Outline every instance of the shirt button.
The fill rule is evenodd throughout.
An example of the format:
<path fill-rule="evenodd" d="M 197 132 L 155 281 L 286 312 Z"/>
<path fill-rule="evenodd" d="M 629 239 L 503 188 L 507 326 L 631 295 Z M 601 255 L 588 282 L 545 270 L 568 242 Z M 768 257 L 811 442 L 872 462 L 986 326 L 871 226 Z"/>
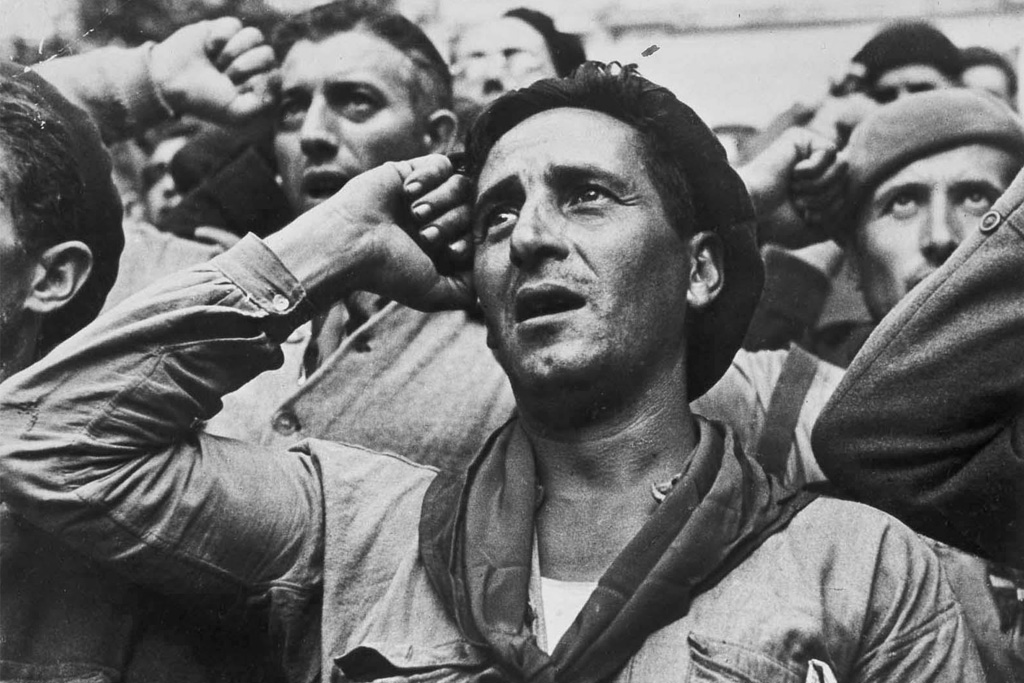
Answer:
<path fill-rule="evenodd" d="M 278 294 L 273 297 L 272 304 L 275 310 L 279 312 L 283 312 L 287 310 L 290 306 L 290 302 L 287 297 L 280 294 Z"/>
<path fill-rule="evenodd" d="M 999 226 L 1002 221 L 1002 216 L 997 212 L 993 210 L 988 212 L 982 217 L 980 229 L 982 233 L 989 233 L 995 230 Z"/>
<path fill-rule="evenodd" d="M 279 434 L 287 436 L 295 433 L 300 428 L 300 424 L 297 418 L 293 413 L 286 411 L 281 411 L 275 417 L 273 423 L 273 429 Z"/>

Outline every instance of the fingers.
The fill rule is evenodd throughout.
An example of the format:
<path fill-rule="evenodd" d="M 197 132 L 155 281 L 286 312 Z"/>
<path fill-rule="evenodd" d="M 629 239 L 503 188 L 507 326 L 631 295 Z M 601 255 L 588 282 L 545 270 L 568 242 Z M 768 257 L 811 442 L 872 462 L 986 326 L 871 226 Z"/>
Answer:
<path fill-rule="evenodd" d="M 242 30 L 243 24 L 237 17 L 223 17 L 217 19 L 209 20 L 198 25 L 205 24 L 206 34 L 205 50 L 211 61 L 216 63 L 216 59 L 232 38 Z"/>
<path fill-rule="evenodd" d="M 454 168 L 451 162 L 445 155 L 433 154 L 405 161 L 395 162 L 395 166 L 401 175 L 403 182 L 403 189 L 409 199 L 414 202 L 427 192 L 432 190 L 451 177 L 454 173 Z"/>
<path fill-rule="evenodd" d="M 267 45 L 261 45 L 245 52 L 233 60 L 223 71 L 235 84 L 241 83 L 253 76 L 270 71 L 277 67 L 273 49 Z"/>
<path fill-rule="evenodd" d="M 220 47 L 215 56 L 211 53 L 211 59 L 219 70 L 225 71 L 232 62 L 251 50 L 261 47 L 268 47 L 261 31 L 254 27 L 242 27 L 227 38 Z"/>
<path fill-rule="evenodd" d="M 801 162 L 794 166 L 790 184 L 790 191 L 796 193 L 813 194 L 826 191 L 834 187 L 842 185 L 847 175 L 848 167 L 844 159 L 836 158 L 833 153 L 833 158 L 831 162 L 823 166 L 819 165 L 812 159 L 807 159 L 807 167 Z"/>
<path fill-rule="evenodd" d="M 438 186 L 422 195 L 411 204 L 411 211 L 417 224 L 419 239 L 430 252 L 445 254 L 445 259 L 438 263 L 439 269 L 446 268 L 453 270 L 470 263 L 471 249 L 470 233 L 472 184 L 465 176 L 453 174 Z"/>

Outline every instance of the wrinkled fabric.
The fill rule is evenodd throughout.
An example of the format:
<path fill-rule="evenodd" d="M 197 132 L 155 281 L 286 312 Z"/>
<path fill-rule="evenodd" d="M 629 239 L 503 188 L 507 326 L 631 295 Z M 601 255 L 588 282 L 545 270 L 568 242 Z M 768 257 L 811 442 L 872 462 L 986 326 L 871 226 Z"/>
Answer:
<path fill-rule="evenodd" d="M 446 610 L 420 556 L 420 522 L 425 494 L 439 470 L 393 455 L 313 439 L 287 453 L 196 433 L 194 426 L 217 411 L 219 398 L 280 361 L 279 343 L 313 314 L 300 284 L 262 243 L 251 237 L 207 265 L 180 274 L 127 301 L 34 366 L 0 385 L 0 490 L 14 513 L 131 581 L 163 593 L 182 605 L 224 603 L 238 620 L 266 631 L 272 653 L 295 681 L 381 680 L 478 681 L 500 662 L 490 649 L 470 641 Z M 869 507 L 818 498 L 696 599 L 686 614 L 654 631 L 613 679 L 617 681 L 661 681 L 667 674 L 710 680 L 726 671 L 737 680 L 805 681 L 812 658 L 826 663 L 844 681 L 979 680 L 984 676 L 935 556 L 900 523 Z M 724 525 L 734 501 L 720 508 Z"/>
<path fill-rule="evenodd" d="M 849 368 L 814 430 L 813 450 L 826 476 L 852 497 L 890 512 L 923 534 L 982 557 L 1024 569 L 1024 450 L 1021 446 L 1024 400 L 1024 321 L 1020 311 L 1024 282 L 1024 176 L 1022 172 L 982 221 L 944 265 L 912 291 L 881 322 Z"/>
<path fill-rule="evenodd" d="M 701 419 L 699 443 L 685 465 L 679 481 L 650 519 L 603 575 L 579 615 L 549 657 L 538 645 L 525 611 L 530 578 L 537 486 L 532 447 L 516 422 L 494 435 L 469 473 L 461 491 L 439 477 L 426 496 L 421 535 L 430 546 L 422 550 L 431 579 L 448 602 L 447 607 L 470 638 L 488 643 L 503 665 L 528 681 L 599 681 L 613 677 L 652 632 L 686 614 L 693 597 L 741 561 L 767 537 L 786 525 L 815 496 L 783 489 L 746 458 L 727 432 Z"/>

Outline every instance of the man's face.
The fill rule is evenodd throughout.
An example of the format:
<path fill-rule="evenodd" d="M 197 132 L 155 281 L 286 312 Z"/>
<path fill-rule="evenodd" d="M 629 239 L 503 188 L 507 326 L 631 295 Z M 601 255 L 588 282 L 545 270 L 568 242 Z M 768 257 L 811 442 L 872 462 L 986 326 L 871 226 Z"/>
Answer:
<path fill-rule="evenodd" d="M 602 113 L 565 107 L 535 115 L 506 133 L 491 150 L 480 176 L 472 220 L 476 247 L 474 278 L 495 352 L 517 391 L 537 392 L 611 384 L 622 395 L 653 374 L 680 371 L 685 363 L 683 326 L 688 280 L 688 245 L 678 230 L 669 223 L 657 191 L 648 175 L 639 134 L 631 127 Z"/>
<path fill-rule="evenodd" d="M 177 188 L 170 170 L 171 162 L 174 156 L 187 143 L 188 137 L 175 137 L 160 142 L 147 160 L 143 169 L 147 219 L 155 225 L 160 225 L 180 202 L 182 197 Z"/>
<path fill-rule="evenodd" d="M 912 64 L 886 71 L 877 79 L 871 92 L 872 98 L 881 103 L 886 103 L 894 101 L 905 95 L 955 86 L 954 82 L 934 67 L 922 64 Z"/>
<path fill-rule="evenodd" d="M 525 87 L 538 80 L 556 76 L 556 71 L 543 36 L 526 23 L 518 19 L 507 17 L 468 28 L 460 38 L 453 54 L 453 83 L 455 95 L 474 101 L 482 105 L 488 103 L 507 91 Z"/>
<path fill-rule="evenodd" d="M 382 39 L 357 30 L 315 42 L 300 40 L 287 54 L 281 67 L 282 95 L 275 138 L 275 154 L 284 192 L 296 213 L 304 212 L 328 198 L 354 176 L 388 161 L 410 158 L 429 152 L 426 103 L 416 104 L 418 70 L 407 56 Z"/>
<path fill-rule="evenodd" d="M 968 145 L 918 160 L 906 166 L 878 186 L 860 214 L 854 240 L 862 288 L 868 307 L 876 320 L 880 320 L 917 284 L 940 266 L 971 230 L 976 229 L 979 219 L 1010 184 L 1021 164 L 1008 153 L 985 145 Z"/>
<path fill-rule="evenodd" d="M 964 86 L 972 89 L 989 93 L 1013 106 L 1010 90 L 1010 84 L 1006 75 L 1000 68 L 989 64 L 981 64 L 965 69 L 960 77 Z"/>

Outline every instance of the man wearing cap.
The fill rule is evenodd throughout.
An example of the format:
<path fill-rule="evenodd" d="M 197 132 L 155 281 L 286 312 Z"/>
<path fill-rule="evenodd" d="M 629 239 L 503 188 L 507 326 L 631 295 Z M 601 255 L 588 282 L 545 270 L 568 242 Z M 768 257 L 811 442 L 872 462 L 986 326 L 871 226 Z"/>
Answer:
<path fill-rule="evenodd" d="M 879 322 L 924 279 L 938 269 L 978 224 L 1024 164 L 1024 128 L 1017 116 L 1000 102 L 961 88 L 919 94 L 879 108 L 855 128 L 844 154 L 848 185 L 832 234 L 850 260 L 867 308 L 866 322 L 821 324 L 799 340 L 814 353 L 846 368 Z M 1024 675 L 1024 629 L 1012 625 L 1024 617 L 1024 608 L 1015 600 L 1004 605 L 997 587 L 1024 586 L 1024 576 L 938 543 L 936 549 L 965 610 L 991 680 L 1017 680 Z M 848 453 L 842 443 L 819 440 L 813 449 L 820 466 L 832 482 L 855 495 L 855 499 L 878 505 L 892 486 L 887 475 L 873 475 L 877 490 L 868 490 L 865 478 L 854 488 L 848 488 L 849 454 L 833 463 L 831 453 Z M 930 525 L 920 526 L 905 507 L 883 506 L 924 534 L 948 543 L 950 536 Z M 791 271 L 786 277 L 825 285 L 827 277 L 808 266 L 814 247 L 802 253 L 804 275 Z M 771 301 L 785 302 L 790 296 L 781 290 L 773 291 Z M 885 433 L 878 421 L 870 423 L 871 434 Z M 806 301 L 816 287 L 799 287 Z M 975 553 L 977 549 L 961 542 L 953 544 Z M 887 407 L 890 399 L 875 398 Z M 814 320 L 818 314 L 809 312 L 807 318 Z M 771 259 L 776 266 L 787 261 Z M 941 392 L 935 398 L 948 401 Z"/>
<path fill-rule="evenodd" d="M 693 416 L 687 406 L 726 370 L 758 297 L 762 277 L 749 198 L 710 130 L 674 96 L 628 70 L 593 63 L 569 79 L 542 82 L 501 99 L 478 122 L 468 140 L 470 182 L 439 155 L 383 165 L 350 181 L 340 192 L 263 242 L 250 236 L 232 250 L 122 306 L 1 390 L 0 459 L 6 494 L 21 514 L 124 573 L 174 595 L 222 596 L 270 606 L 267 625 L 294 680 L 366 680 L 415 676 L 423 680 L 663 680 L 666 675 L 800 681 L 981 680 L 980 663 L 934 557 L 903 525 L 869 508 L 782 489 L 739 449 L 729 428 Z M 279 360 L 278 343 L 319 307 L 348 290 L 365 290 L 425 308 L 469 304 L 473 282 L 487 322 L 488 342 L 511 380 L 519 414 L 493 435 L 467 472 L 437 471 L 395 455 L 313 440 L 285 454 L 194 433 L 194 422 L 216 411 L 219 397 Z M 446 249 L 458 248 L 469 222 L 476 247 L 473 274 L 441 275 L 422 247 L 425 222 L 437 227 Z"/>
<path fill-rule="evenodd" d="M 884 28 L 863 46 L 853 58 L 852 62 L 862 68 L 860 85 L 869 96 L 881 103 L 887 103 L 910 94 L 951 87 L 958 85 L 961 71 L 960 51 L 945 34 L 926 22 L 898 22 Z"/>

